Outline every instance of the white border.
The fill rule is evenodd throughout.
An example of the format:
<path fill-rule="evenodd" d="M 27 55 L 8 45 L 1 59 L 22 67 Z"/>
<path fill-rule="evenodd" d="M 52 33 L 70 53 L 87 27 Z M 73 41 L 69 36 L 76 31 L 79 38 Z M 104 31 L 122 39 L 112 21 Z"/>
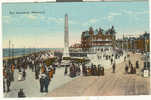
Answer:
<path fill-rule="evenodd" d="M 1 0 L 1 2 L 56 2 L 56 0 Z"/>
<path fill-rule="evenodd" d="M 2 68 L 2 20 L 1 22 L 2 18 L 2 5 L 0 0 L 0 75 L 1 77 L 2 76 L 1 78 L 0 76 L 0 87 L 1 87 L 0 90 L 0 97 L 4 96 L 3 95 L 3 82 Z"/>
<path fill-rule="evenodd" d="M 17 100 L 25 100 L 23 99 L 28 100 L 151 100 L 151 95 L 146 95 L 148 96 L 103 96 L 93 97 L 95 96 L 87 97 L 83 97 L 85 96 L 79 97 L 66 97 L 46 98 L 43 97 L 39 98 L 16 98 L 14 99 Z M 11 99 L 11 100 L 15 98 L 5 98 L 3 96 L 3 87 L 2 72 L 2 2 L 48 2 L 50 1 L 54 2 L 57 0 L 0 0 L 0 100 L 7 100 Z M 149 9 L 150 15 L 149 13 L 150 17 L 150 26 L 149 24 L 150 32 L 151 34 L 151 0 L 149 0 L 149 4 L 150 10 Z M 93 0 L 95 1 L 100 1 L 102 0 Z M 150 42 L 150 46 L 151 48 L 151 44 Z M 92 0 L 90 0 L 92 1 L 94 1 Z M 151 37 L 150 38 L 151 40 Z M 150 89 L 151 91 L 151 88 Z"/>

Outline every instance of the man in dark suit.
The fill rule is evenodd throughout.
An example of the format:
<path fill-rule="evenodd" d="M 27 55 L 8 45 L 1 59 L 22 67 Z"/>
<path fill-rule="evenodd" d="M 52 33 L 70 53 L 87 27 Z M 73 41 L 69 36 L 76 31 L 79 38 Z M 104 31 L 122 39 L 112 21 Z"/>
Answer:
<path fill-rule="evenodd" d="M 45 92 L 43 90 L 45 83 L 45 76 L 41 75 L 40 80 L 40 92 Z"/>
<path fill-rule="evenodd" d="M 45 82 L 44 81 L 45 92 L 48 92 L 48 88 L 49 84 L 50 81 L 48 76 L 46 76 L 44 80 Z"/>

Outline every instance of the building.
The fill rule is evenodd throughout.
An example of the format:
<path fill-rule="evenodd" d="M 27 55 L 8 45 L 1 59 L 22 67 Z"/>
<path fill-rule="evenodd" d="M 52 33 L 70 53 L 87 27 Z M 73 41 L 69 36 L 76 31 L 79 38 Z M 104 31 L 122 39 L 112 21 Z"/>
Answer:
<path fill-rule="evenodd" d="M 144 34 L 139 36 L 140 37 L 123 37 L 123 39 L 120 39 L 116 41 L 117 45 L 117 47 L 125 50 L 136 51 L 144 52 L 145 51 L 149 52 L 150 50 L 150 45 L 149 47 L 150 43 L 149 45 L 150 42 L 149 37 L 149 33 L 145 32 Z"/>
<path fill-rule="evenodd" d="M 99 30 L 97 29 L 94 31 L 92 27 L 89 28 L 89 30 L 82 32 L 81 39 L 81 47 L 84 52 L 86 51 L 87 52 L 94 52 L 94 53 L 102 51 L 112 51 L 115 47 L 115 41 L 116 43 L 115 38 L 116 40 L 115 32 L 116 34 L 114 27 L 112 26 L 111 28 L 105 31 L 103 29 L 99 28 Z"/>

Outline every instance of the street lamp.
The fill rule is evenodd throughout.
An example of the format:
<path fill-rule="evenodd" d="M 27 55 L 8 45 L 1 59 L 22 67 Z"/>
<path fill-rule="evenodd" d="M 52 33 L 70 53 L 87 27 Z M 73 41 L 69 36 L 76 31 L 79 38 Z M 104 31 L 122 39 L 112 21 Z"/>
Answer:
<path fill-rule="evenodd" d="M 10 66 L 10 59 L 11 53 L 10 55 L 11 50 L 10 52 L 11 45 L 10 47 L 11 44 L 11 41 L 9 39 L 9 58 L 8 63 Z"/>
<path fill-rule="evenodd" d="M 25 48 L 24 46 L 23 55 L 24 57 L 25 55 Z"/>
<path fill-rule="evenodd" d="M 147 44 L 147 39 L 145 35 L 145 45 L 144 43 L 145 47 L 145 60 L 146 64 L 145 62 L 147 68 L 147 46 L 146 42 Z"/>
<path fill-rule="evenodd" d="M 14 44 L 12 44 L 12 62 L 14 65 Z"/>

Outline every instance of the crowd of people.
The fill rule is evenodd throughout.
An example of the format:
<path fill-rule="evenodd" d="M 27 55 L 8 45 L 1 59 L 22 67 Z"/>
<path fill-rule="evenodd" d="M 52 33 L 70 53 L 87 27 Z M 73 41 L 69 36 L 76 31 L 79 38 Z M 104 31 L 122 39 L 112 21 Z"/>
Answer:
<path fill-rule="evenodd" d="M 40 86 L 40 92 L 44 92 L 48 92 L 48 86 L 54 73 L 55 73 L 55 66 L 51 65 L 47 65 L 45 62 L 45 60 L 50 58 L 50 56 L 51 56 L 49 52 L 48 51 L 46 52 L 40 52 L 28 55 L 29 56 L 25 56 L 12 59 L 4 60 L 3 63 L 3 91 L 5 92 L 9 92 L 10 90 L 11 82 L 15 81 L 14 80 L 14 72 L 16 72 L 18 76 L 17 75 L 17 79 L 18 81 L 22 81 L 26 80 L 26 73 L 27 69 L 30 69 L 34 74 L 35 72 L 35 76 L 34 79 L 39 80 Z M 22 90 L 21 88 L 19 92 L 23 92 L 23 88 Z M 45 87 L 45 91 L 44 90 Z"/>
<path fill-rule="evenodd" d="M 137 59 L 135 67 L 131 62 L 129 58 L 130 58 L 130 55 L 128 54 L 124 57 L 125 67 L 125 73 L 128 74 L 136 74 L 136 69 L 140 68 L 139 67 L 139 61 Z M 115 61 L 112 65 L 112 72 L 115 73 L 116 71 L 115 72 L 116 68 L 116 63 Z M 128 64 L 126 63 L 128 60 Z"/>
<path fill-rule="evenodd" d="M 30 72 L 33 72 L 35 76 L 34 78 L 35 80 L 39 80 L 40 88 L 40 92 L 48 92 L 48 88 L 52 79 L 54 74 L 55 74 L 56 69 L 56 65 L 54 64 L 49 65 L 44 61 L 47 60 L 52 56 L 48 53 L 50 52 L 38 52 L 40 53 L 31 54 L 27 56 L 19 57 L 14 59 L 4 60 L 3 63 L 3 91 L 5 92 L 9 92 L 10 90 L 11 82 L 14 82 L 12 81 L 17 80 L 14 77 L 14 73 L 16 72 L 18 76 L 17 78 L 18 81 L 22 81 L 26 80 L 27 73 L 26 75 L 27 68 L 28 69 L 32 71 Z M 104 67 L 101 65 L 95 65 L 92 63 L 91 65 L 87 65 L 87 63 L 75 63 L 71 62 L 69 66 L 66 66 L 64 71 L 64 75 L 68 75 L 71 77 L 75 77 L 80 75 L 87 76 L 91 75 L 92 76 L 101 76 L 105 75 Z M 128 74 L 136 74 L 136 68 L 137 70 L 140 66 L 139 67 L 139 62 L 137 59 L 135 67 L 131 62 L 129 58 L 131 57 L 130 56 L 128 53 L 128 55 L 124 57 L 125 67 L 125 73 Z M 119 55 L 115 55 L 113 61 L 113 56 L 107 58 L 111 60 L 112 68 L 112 72 L 115 73 L 116 73 L 116 64 L 115 59 L 117 59 L 121 56 L 123 55 L 122 51 Z M 18 97 L 26 97 L 24 93 L 23 89 L 19 89 L 18 93 Z M 60 62 L 61 64 L 61 60 L 57 62 L 59 63 Z"/>
<path fill-rule="evenodd" d="M 104 75 L 104 67 L 100 65 L 97 66 L 92 63 L 91 66 L 86 66 L 84 63 L 82 66 L 82 71 L 84 76 L 90 76 L 88 75 L 97 76 Z"/>
<path fill-rule="evenodd" d="M 104 67 L 100 65 L 96 66 L 97 65 L 92 64 L 89 66 L 85 64 L 71 63 L 70 66 L 66 66 L 65 68 L 64 75 L 68 75 L 73 78 L 74 77 L 81 75 L 86 76 L 91 76 L 89 75 L 94 76 L 98 76 L 102 75 L 103 77 L 104 73 Z"/>
<path fill-rule="evenodd" d="M 81 64 L 77 63 L 78 64 L 74 63 L 70 63 L 72 64 L 69 66 L 70 70 L 69 71 L 70 72 L 69 76 L 71 77 L 75 77 L 79 75 L 80 74 L 82 74 L 84 76 L 91 76 L 89 75 L 94 76 L 98 76 L 102 75 L 103 77 L 104 73 L 104 66 L 100 65 L 101 64 L 96 65 L 92 63 L 90 66 L 90 61 L 85 63 L 79 63 Z M 116 67 L 116 61 L 114 60 L 121 58 L 119 57 L 123 56 L 123 52 L 117 52 L 119 53 L 115 53 L 115 55 L 107 56 L 103 56 L 106 57 L 106 60 L 110 60 L 112 65 L 112 72 L 115 73 Z M 65 67 L 65 71 L 64 74 L 66 75 L 68 73 L 68 68 L 69 67 Z M 101 60 L 100 58 L 99 60 Z"/>
<path fill-rule="evenodd" d="M 79 63 L 70 63 L 70 65 L 66 65 L 65 68 L 64 75 L 68 75 L 73 78 L 74 77 L 81 75 L 81 69 L 82 71 L 81 66 Z"/>
<path fill-rule="evenodd" d="M 129 58 L 130 58 L 130 57 L 129 53 L 128 55 L 124 57 L 124 60 L 125 62 L 128 61 L 128 63 L 125 63 L 125 73 L 128 74 L 136 74 L 136 69 L 140 68 L 139 67 L 139 61 L 137 59 L 136 64 L 135 66 L 134 66 Z"/>

